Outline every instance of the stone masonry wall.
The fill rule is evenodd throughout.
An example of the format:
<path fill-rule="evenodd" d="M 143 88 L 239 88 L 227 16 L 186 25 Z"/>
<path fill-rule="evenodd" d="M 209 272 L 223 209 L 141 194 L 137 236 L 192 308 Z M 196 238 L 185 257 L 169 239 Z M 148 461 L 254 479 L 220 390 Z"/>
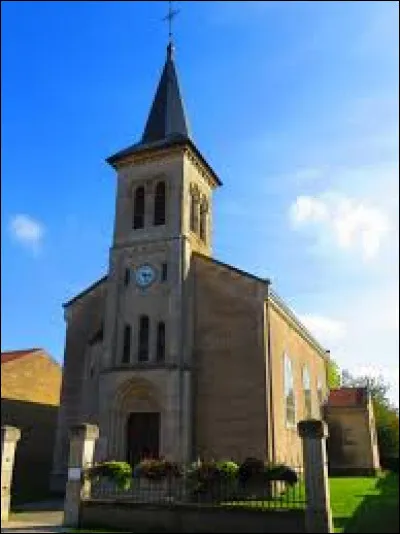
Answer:
<path fill-rule="evenodd" d="M 296 425 L 290 426 L 286 425 L 286 408 L 284 392 L 284 356 L 285 350 L 291 359 L 294 381 L 296 413 L 296 423 L 306 417 L 302 376 L 302 369 L 304 364 L 308 365 L 311 382 L 312 416 L 319 419 L 321 415 L 317 397 L 317 380 L 320 379 L 323 387 L 323 394 L 327 391 L 325 361 L 316 348 L 299 333 L 289 319 L 279 312 L 277 308 L 270 304 L 269 308 L 272 373 L 273 419 L 273 426 L 275 446 L 275 460 L 285 462 L 294 465 L 300 465 L 302 461 L 301 442 L 298 436 Z"/>
<path fill-rule="evenodd" d="M 267 441 L 266 389 L 265 384 L 265 345 L 263 303 L 266 286 L 262 281 L 246 276 L 204 257 L 194 254 L 193 258 L 194 324 L 194 351 L 193 355 L 194 371 L 194 453 L 205 457 L 245 459 L 248 455 L 266 459 Z"/>

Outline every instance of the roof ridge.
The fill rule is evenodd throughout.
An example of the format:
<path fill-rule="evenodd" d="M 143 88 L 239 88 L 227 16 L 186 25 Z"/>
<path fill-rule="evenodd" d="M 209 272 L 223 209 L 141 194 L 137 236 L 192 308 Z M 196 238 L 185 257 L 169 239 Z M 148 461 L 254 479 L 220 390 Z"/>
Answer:
<path fill-rule="evenodd" d="M 2 350 L 1 352 L 2 356 L 4 354 L 13 354 L 30 352 L 34 352 L 44 350 L 44 349 L 39 347 L 35 347 L 35 348 L 22 349 L 12 350 Z"/>

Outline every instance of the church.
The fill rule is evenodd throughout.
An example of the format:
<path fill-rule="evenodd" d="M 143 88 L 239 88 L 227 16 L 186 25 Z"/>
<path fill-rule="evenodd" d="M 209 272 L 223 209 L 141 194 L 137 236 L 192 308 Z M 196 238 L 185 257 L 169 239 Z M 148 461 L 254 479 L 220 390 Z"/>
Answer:
<path fill-rule="evenodd" d="M 114 459 L 135 463 L 145 456 L 160 457 L 187 462 L 199 457 L 242 460 L 247 456 L 295 465 L 301 464 L 300 440 L 297 434 L 297 421 L 312 417 L 321 418 L 321 405 L 327 394 L 327 364 L 330 356 L 273 290 L 269 281 L 217 260 L 212 253 L 213 213 L 213 191 L 222 185 L 221 179 L 203 156 L 190 132 L 176 69 L 173 44 L 169 42 L 164 66 L 142 136 L 138 142 L 110 156 L 106 161 L 115 170 L 117 181 L 115 220 L 107 274 L 63 305 L 66 324 L 64 371 L 52 476 L 52 488 L 65 484 L 67 468 L 69 426 L 85 422 L 99 425 L 100 433 L 95 455 L 97 460 Z"/>

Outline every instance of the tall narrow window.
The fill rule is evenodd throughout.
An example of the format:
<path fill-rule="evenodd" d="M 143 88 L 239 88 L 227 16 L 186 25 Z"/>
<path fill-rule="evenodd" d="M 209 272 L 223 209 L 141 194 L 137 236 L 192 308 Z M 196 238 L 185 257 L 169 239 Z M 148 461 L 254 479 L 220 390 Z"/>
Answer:
<path fill-rule="evenodd" d="M 166 191 L 165 182 L 159 182 L 156 187 L 155 191 L 154 204 L 154 225 L 164 225 L 166 217 Z"/>
<path fill-rule="evenodd" d="M 296 422 L 295 413 L 295 405 L 294 384 L 292 367 L 292 363 L 288 355 L 285 352 L 284 357 L 284 389 L 286 409 L 286 424 L 290 426 L 294 426 Z"/>
<path fill-rule="evenodd" d="M 190 197 L 190 202 L 191 200 L 190 207 L 190 230 L 194 232 L 195 230 L 195 216 L 196 204 L 193 192 Z"/>
<path fill-rule="evenodd" d="M 134 199 L 133 227 L 135 229 L 144 228 L 145 204 L 145 191 L 143 186 L 141 186 L 136 189 Z"/>
<path fill-rule="evenodd" d="M 195 233 L 198 233 L 199 229 L 199 191 L 195 188 L 191 191 L 190 216 L 190 230 Z"/>
<path fill-rule="evenodd" d="M 144 315 L 140 316 L 139 323 L 139 337 L 138 356 L 138 360 L 143 362 L 149 360 L 149 317 Z"/>
<path fill-rule="evenodd" d="M 157 326 L 157 344 L 156 357 L 158 362 L 161 362 L 165 360 L 165 323 L 163 322 L 159 322 Z"/>
<path fill-rule="evenodd" d="M 128 363 L 130 362 L 131 342 L 131 326 L 126 324 L 124 328 L 123 347 L 122 362 L 124 363 Z"/>
<path fill-rule="evenodd" d="M 304 366 L 302 371 L 303 387 L 304 400 L 305 416 L 306 419 L 310 419 L 312 416 L 312 405 L 311 388 L 311 384 L 309 371 L 307 366 Z"/>
<path fill-rule="evenodd" d="M 168 269 L 167 268 L 167 263 L 162 263 L 161 270 L 161 281 L 164 282 L 167 280 Z"/>
<path fill-rule="evenodd" d="M 128 268 L 125 269 L 124 278 L 124 285 L 127 286 L 129 285 L 130 279 L 130 269 Z"/>
<path fill-rule="evenodd" d="M 206 201 L 203 201 L 201 205 L 200 212 L 200 238 L 205 242 L 206 242 L 207 236 L 207 213 L 208 209 Z"/>

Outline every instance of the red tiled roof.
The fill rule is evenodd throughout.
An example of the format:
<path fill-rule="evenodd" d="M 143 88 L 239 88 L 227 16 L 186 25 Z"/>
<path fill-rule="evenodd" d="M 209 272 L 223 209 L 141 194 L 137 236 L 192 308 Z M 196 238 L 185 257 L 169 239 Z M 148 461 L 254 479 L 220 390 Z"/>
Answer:
<path fill-rule="evenodd" d="M 32 348 L 30 349 L 20 350 L 10 351 L 6 351 L 1 353 L 1 364 L 4 364 L 14 360 L 19 359 L 23 357 L 31 354 L 38 351 L 43 350 L 39 348 Z"/>
<path fill-rule="evenodd" d="M 334 389 L 330 391 L 328 399 L 328 406 L 359 406 L 365 404 L 367 397 L 367 389 L 359 387 L 358 388 L 342 387 L 344 388 Z"/>

